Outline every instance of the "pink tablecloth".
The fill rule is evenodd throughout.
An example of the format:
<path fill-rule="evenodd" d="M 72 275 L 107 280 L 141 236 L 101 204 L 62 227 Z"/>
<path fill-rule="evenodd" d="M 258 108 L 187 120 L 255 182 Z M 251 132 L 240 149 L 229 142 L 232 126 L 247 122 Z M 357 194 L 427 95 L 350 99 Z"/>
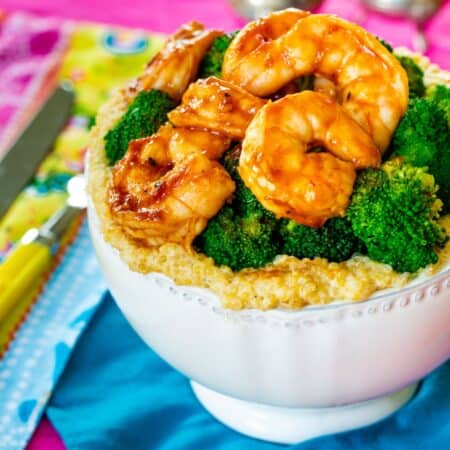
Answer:
<path fill-rule="evenodd" d="M 12 0 L 0 0 L 0 8 L 7 11 L 24 10 L 38 14 L 90 21 L 94 21 L 148 29 L 154 31 L 171 32 L 182 23 L 194 19 L 202 22 L 211 27 L 217 27 L 228 31 L 240 27 L 243 21 L 235 16 L 229 7 L 226 0 L 135 0 L 127 2 L 122 0 Z M 367 13 L 357 0 L 326 0 L 321 7 L 322 12 L 336 13 L 361 25 L 395 45 L 403 45 L 411 47 L 415 31 L 413 23 L 396 19 L 391 19 L 372 13 Z M 429 42 L 428 57 L 442 67 L 450 69 L 450 11 L 450 0 L 446 0 L 440 13 L 429 22 L 426 28 L 426 32 Z M 44 418 L 27 449 L 40 450 L 48 449 L 61 450 L 65 448 L 62 442 L 48 420 Z"/>
<path fill-rule="evenodd" d="M 38 0 L 0 0 L 0 8 L 7 10 L 25 10 L 36 13 L 82 20 L 95 21 L 144 28 L 155 31 L 170 32 L 181 24 L 194 18 L 212 27 L 216 27 L 226 30 L 232 30 L 242 25 L 242 21 L 233 14 L 226 0 L 135 0 L 131 1 L 115 0 Z M 325 0 L 321 8 L 322 12 L 335 13 L 358 23 L 396 45 L 410 46 L 415 32 L 413 24 L 407 21 L 391 19 L 372 13 L 367 13 L 357 0 Z M 427 54 L 435 62 L 450 70 L 450 34 L 448 30 L 450 26 L 450 0 L 445 0 L 440 13 L 433 18 L 425 28 L 430 45 Z"/>

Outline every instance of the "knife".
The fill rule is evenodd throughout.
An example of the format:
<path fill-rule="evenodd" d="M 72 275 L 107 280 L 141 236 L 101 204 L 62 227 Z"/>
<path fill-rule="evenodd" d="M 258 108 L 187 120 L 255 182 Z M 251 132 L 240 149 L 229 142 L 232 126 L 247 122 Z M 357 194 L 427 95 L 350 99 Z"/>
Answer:
<path fill-rule="evenodd" d="M 4 215 L 13 201 L 32 178 L 40 164 L 51 148 L 53 143 L 70 116 L 74 101 L 74 93 L 66 87 L 61 85 L 54 91 L 50 97 L 0 162 L 0 218 Z"/>

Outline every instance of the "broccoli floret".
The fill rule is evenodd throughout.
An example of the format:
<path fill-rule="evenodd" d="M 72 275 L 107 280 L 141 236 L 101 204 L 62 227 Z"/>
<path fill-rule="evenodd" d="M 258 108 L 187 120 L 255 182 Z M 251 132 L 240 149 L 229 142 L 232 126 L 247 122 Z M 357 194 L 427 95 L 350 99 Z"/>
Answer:
<path fill-rule="evenodd" d="M 354 234 L 350 221 L 345 217 L 330 218 L 321 228 L 313 228 L 308 226 L 297 224 L 296 221 L 283 219 L 280 229 L 280 234 L 283 241 L 282 253 L 300 258 L 313 258 L 318 257 L 325 258 L 330 261 L 339 262 L 349 259 L 355 253 L 364 253 L 364 246 L 360 240 Z"/>
<path fill-rule="evenodd" d="M 226 154 L 224 160 L 224 165 L 236 183 L 236 190 L 232 203 L 223 207 L 216 216 L 209 221 L 203 233 L 198 236 L 195 242 L 196 247 L 205 254 L 213 258 L 217 265 L 225 265 L 236 271 L 249 267 L 258 268 L 270 263 L 279 252 L 279 241 L 277 237 L 278 221 L 272 213 L 264 209 L 253 194 L 245 185 L 239 175 L 237 169 L 239 154 L 237 150 L 233 149 Z"/>
<path fill-rule="evenodd" d="M 233 207 L 225 206 L 220 210 L 219 214 L 209 221 L 205 230 L 196 240 L 196 244 L 200 251 L 213 258 L 216 264 L 225 265 L 236 271 L 250 267 L 256 268 L 261 267 L 272 261 L 278 252 L 277 246 L 271 238 L 273 231 L 272 221 L 265 216 L 249 212 L 245 215 L 237 214 Z"/>
<path fill-rule="evenodd" d="M 391 53 L 393 53 L 393 47 L 386 41 L 378 37 L 375 38 Z"/>
<path fill-rule="evenodd" d="M 450 88 L 446 86 L 442 85 L 438 85 L 432 87 L 427 93 L 427 98 L 431 100 L 436 102 L 442 110 L 446 113 L 447 120 L 450 127 Z"/>
<path fill-rule="evenodd" d="M 314 75 L 307 75 L 299 77 L 294 81 L 297 87 L 300 92 L 306 90 L 313 90 L 314 86 Z"/>
<path fill-rule="evenodd" d="M 409 95 L 410 99 L 423 97 L 425 94 L 425 87 L 423 79 L 424 77 L 424 73 L 411 57 L 399 55 L 395 55 L 399 61 L 406 72 L 408 77 L 409 91 Z"/>
<path fill-rule="evenodd" d="M 202 60 L 199 71 L 199 78 L 205 78 L 210 76 L 221 77 L 222 66 L 225 53 L 238 31 L 216 37 L 211 47 L 205 55 Z"/>
<path fill-rule="evenodd" d="M 109 164 L 112 165 L 123 157 L 131 140 L 149 136 L 156 132 L 159 127 L 167 121 L 167 113 L 175 107 L 175 103 L 165 92 L 153 89 L 148 91 L 142 91 L 137 95 L 129 106 L 126 112 L 113 128 L 105 135 L 105 151 Z"/>
<path fill-rule="evenodd" d="M 236 184 L 236 190 L 234 194 L 234 198 L 233 205 L 239 214 L 245 214 L 248 212 L 252 212 L 256 211 L 259 215 L 268 215 L 274 218 L 274 215 L 263 207 L 249 188 L 245 184 L 238 171 L 240 152 L 240 147 L 234 147 L 225 154 L 223 161 L 224 166 Z"/>
<path fill-rule="evenodd" d="M 398 158 L 383 164 L 382 169 L 366 169 L 358 177 L 347 213 L 355 233 L 365 244 L 369 257 L 374 260 L 391 265 L 397 272 L 415 272 L 431 263 L 436 263 L 438 259 L 435 249 L 444 245 L 448 238 L 437 222 L 442 203 L 436 196 L 437 188 L 432 175 L 427 172 L 426 168 L 419 168 L 403 162 Z"/>
<path fill-rule="evenodd" d="M 195 244 L 199 250 L 213 258 L 216 263 L 228 266 L 236 271 L 249 267 L 257 268 L 272 262 L 276 254 L 286 254 L 304 258 L 322 257 L 334 261 L 341 261 L 350 258 L 354 252 L 363 252 L 363 244 L 354 234 L 348 220 L 344 218 L 338 218 L 330 219 L 322 228 L 311 228 L 286 219 L 278 219 L 261 205 L 252 192 L 246 187 L 237 170 L 239 159 L 239 147 L 231 150 L 225 155 L 223 164 L 236 184 L 236 189 L 232 202 L 222 208 L 216 216 L 209 221 L 207 227 L 197 239 Z"/>
<path fill-rule="evenodd" d="M 409 95 L 410 99 L 418 97 L 424 97 L 426 88 L 423 81 L 424 75 L 423 71 L 415 62 L 411 57 L 407 56 L 394 54 L 406 72 L 408 77 L 409 91 Z M 394 53 L 393 47 L 388 43 L 382 39 L 377 37 L 377 39 L 390 53 Z"/>
<path fill-rule="evenodd" d="M 444 203 L 444 207 L 446 211 L 450 210 L 450 130 L 445 113 L 434 100 L 423 99 L 416 99 L 411 101 L 407 112 L 400 122 L 394 134 L 391 146 L 394 155 L 403 157 L 406 162 L 418 167 L 428 167 L 429 171 L 434 177 L 439 189 L 438 196 Z"/>

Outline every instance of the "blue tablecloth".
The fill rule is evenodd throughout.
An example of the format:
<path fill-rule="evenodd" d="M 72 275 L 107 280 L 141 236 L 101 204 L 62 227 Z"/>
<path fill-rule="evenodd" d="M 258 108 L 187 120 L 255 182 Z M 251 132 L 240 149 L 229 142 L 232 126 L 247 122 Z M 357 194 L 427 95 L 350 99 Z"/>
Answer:
<path fill-rule="evenodd" d="M 211 417 L 199 404 L 193 394 L 186 378 L 179 374 L 163 361 L 143 343 L 126 321 L 114 303 L 110 295 L 106 295 L 88 328 L 79 341 L 50 401 L 47 412 L 54 425 L 61 435 L 69 450 L 141 450 L 156 449 L 165 450 L 184 449 L 201 450 L 218 449 L 222 450 L 251 449 L 265 450 L 283 448 L 283 446 L 250 439 L 227 428 Z M 443 450 L 450 449 L 450 360 L 434 372 L 423 382 L 418 393 L 404 408 L 389 418 L 372 426 L 355 431 L 312 440 L 292 447 L 301 450 Z"/>

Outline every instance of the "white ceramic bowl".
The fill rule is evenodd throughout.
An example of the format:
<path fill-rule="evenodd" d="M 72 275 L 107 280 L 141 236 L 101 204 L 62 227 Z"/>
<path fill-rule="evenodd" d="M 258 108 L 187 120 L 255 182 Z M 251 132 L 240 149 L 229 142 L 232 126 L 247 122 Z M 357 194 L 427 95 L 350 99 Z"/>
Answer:
<path fill-rule="evenodd" d="M 252 436 L 279 442 L 294 442 L 321 434 L 339 431 L 370 423 L 385 416 L 407 401 L 413 392 L 412 385 L 450 357 L 450 269 L 418 285 L 359 303 L 332 305 L 295 311 L 270 310 L 265 312 L 257 310 L 230 311 L 222 308 L 218 297 L 206 289 L 178 286 L 165 276 L 153 273 L 145 275 L 131 271 L 118 254 L 103 238 L 94 209 L 88 205 L 90 228 L 97 255 L 112 293 L 120 308 L 136 331 L 149 346 L 175 368 L 195 382 L 194 390 L 201 401 L 214 415 L 232 427 Z M 351 407 L 334 407 L 358 403 Z M 359 404 L 378 397 L 382 399 Z"/>

